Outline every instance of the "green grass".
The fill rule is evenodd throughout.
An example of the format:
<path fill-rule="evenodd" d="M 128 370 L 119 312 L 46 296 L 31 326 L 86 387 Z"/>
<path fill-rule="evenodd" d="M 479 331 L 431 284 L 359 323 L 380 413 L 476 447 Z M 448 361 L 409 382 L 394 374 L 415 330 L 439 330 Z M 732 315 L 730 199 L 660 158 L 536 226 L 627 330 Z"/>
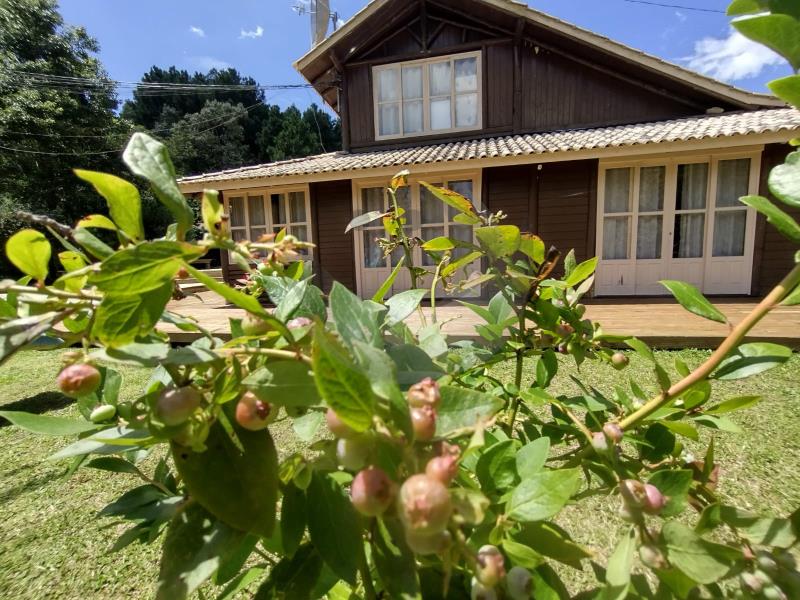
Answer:
<path fill-rule="evenodd" d="M 96 512 L 135 483 L 132 477 L 84 469 L 65 479 L 66 463 L 45 461 L 47 457 L 65 444 L 66 440 L 33 436 L 10 426 L 0 426 L 0 598 L 50 598 L 65 599 L 152 598 L 158 571 L 159 547 L 136 545 L 112 556 L 106 553 L 121 529 L 112 523 L 93 519 Z M 721 494 L 742 507 L 775 515 L 790 513 L 800 495 L 800 475 L 797 471 L 797 458 L 800 454 L 800 375 L 800 357 L 795 356 L 788 364 L 764 376 L 738 382 L 720 383 L 715 390 L 717 400 L 744 394 L 763 395 L 763 404 L 732 417 L 746 432 L 740 436 L 717 432 L 717 455 L 722 467 Z M 0 410 L 26 410 L 54 415 L 76 415 L 75 407 L 55 391 L 55 378 L 61 364 L 57 353 L 24 352 L 0 368 Z M 604 554 L 617 538 L 620 527 L 614 499 L 598 498 L 564 510 L 559 521 L 578 540 Z M 582 369 L 582 378 L 604 392 L 632 377 L 642 385 L 653 380 L 648 365 L 634 355 L 630 369 L 620 374 L 606 366 L 589 363 Z M 149 373 L 135 369 L 121 369 L 125 378 L 124 396 L 130 398 L 143 388 Z M 697 365 L 708 353 L 693 351 L 658 354 L 665 366 L 678 356 L 691 365 Z M 560 374 L 553 387 L 556 394 L 578 391 L 568 377 L 574 366 Z M 588 570 L 568 575 L 573 590 L 590 581 Z M 284 451 L 296 446 L 285 428 L 275 432 Z M 511 366 L 496 370 L 503 379 L 513 378 Z M 701 443 L 693 445 L 699 455 L 710 437 L 706 430 Z"/>

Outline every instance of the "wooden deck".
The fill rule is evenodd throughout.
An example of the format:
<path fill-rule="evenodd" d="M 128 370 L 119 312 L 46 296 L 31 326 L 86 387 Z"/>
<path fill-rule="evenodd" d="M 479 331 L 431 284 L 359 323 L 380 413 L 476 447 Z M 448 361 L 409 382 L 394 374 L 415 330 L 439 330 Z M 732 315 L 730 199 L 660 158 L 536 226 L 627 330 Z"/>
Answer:
<path fill-rule="evenodd" d="M 690 348 L 714 348 L 728 334 L 727 326 L 705 320 L 688 313 L 670 299 L 602 299 L 588 302 L 587 317 L 601 324 L 607 333 L 638 337 L 655 348 L 673 349 Z M 243 311 L 229 306 L 217 295 L 210 291 L 178 302 L 172 302 L 169 307 L 174 312 L 197 319 L 202 326 L 223 339 L 230 339 L 229 319 L 243 316 Z M 748 341 L 768 341 L 784 344 L 800 351 L 800 306 L 794 307 L 778 307 L 754 329 Z M 475 338 L 474 327 L 482 322 L 475 314 L 453 302 L 448 302 L 437 310 L 440 321 L 450 321 L 443 327 L 453 341 Z M 757 301 L 746 299 L 716 299 L 715 302 L 734 324 L 742 320 Z M 168 332 L 174 343 L 190 343 L 197 338 L 197 334 L 183 332 L 172 326 L 161 326 L 162 330 Z M 412 318 L 408 321 L 412 329 L 418 327 L 418 319 Z"/>

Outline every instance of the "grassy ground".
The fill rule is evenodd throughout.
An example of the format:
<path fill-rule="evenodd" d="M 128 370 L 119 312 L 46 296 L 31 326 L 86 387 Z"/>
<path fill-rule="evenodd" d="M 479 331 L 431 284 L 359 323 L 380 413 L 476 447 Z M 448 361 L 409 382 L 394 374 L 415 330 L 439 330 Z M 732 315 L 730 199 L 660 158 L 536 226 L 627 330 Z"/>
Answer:
<path fill-rule="evenodd" d="M 156 547 L 133 546 L 113 556 L 105 553 L 120 531 L 109 523 L 95 521 L 94 514 L 134 483 L 125 475 L 114 475 L 83 469 L 70 478 L 63 477 L 67 465 L 44 460 L 66 443 L 62 439 L 36 437 L 0 423 L 0 598 L 50 598 L 65 599 L 152 598 L 159 551 Z M 744 435 L 717 434 L 718 456 L 722 465 L 721 493 L 743 507 L 774 514 L 785 514 L 794 508 L 800 496 L 800 475 L 796 470 L 800 447 L 800 422 L 796 416 L 800 411 L 800 357 L 794 357 L 791 362 L 764 377 L 744 381 L 720 384 L 715 394 L 719 399 L 744 394 L 761 394 L 766 400 L 760 405 L 732 418 L 745 429 Z M 75 415 L 75 408 L 53 389 L 60 363 L 58 355 L 26 351 L 0 369 L 0 410 L 23 410 L 58 415 Z M 617 537 L 619 526 L 612 501 L 597 499 L 578 508 L 568 508 L 560 521 L 578 540 L 604 553 Z M 583 379 L 607 392 L 630 376 L 641 384 L 651 380 L 649 367 L 634 355 L 631 368 L 622 375 L 604 366 L 590 364 L 583 368 Z M 143 387 L 148 374 L 141 370 L 123 369 L 125 396 L 132 397 Z M 707 353 L 692 351 L 659 354 L 662 363 L 671 364 L 677 355 L 692 366 L 702 360 Z M 576 389 L 565 371 L 555 382 L 556 393 L 569 393 Z M 577 589 L 589 576 L 574 572 L 571 583 Z M 278 431 L 279 443 L 285 449 L 289 438 L 287 431 Z M 512 379 L 512 370 L 498 369 L 499 376 Z"/>

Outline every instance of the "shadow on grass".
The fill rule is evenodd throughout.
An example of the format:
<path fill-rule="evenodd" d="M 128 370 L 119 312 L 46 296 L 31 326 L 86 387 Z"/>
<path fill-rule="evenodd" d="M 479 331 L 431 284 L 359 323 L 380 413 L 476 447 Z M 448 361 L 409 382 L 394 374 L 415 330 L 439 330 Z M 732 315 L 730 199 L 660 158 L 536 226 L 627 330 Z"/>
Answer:
<path fill-rule="evenodd" d="M 0 410 L 26 412 L 36 414 L 41 414 L 65 408 L 75 401 L 57 392 L 44 392 L 39 394 L 10 403 L 0 405 Z M 0 427 L 10 426 L 10 422 L 0 417 Z"/>
<path fill-rule="evenodd" d="M 64 470 L 50 470 L 46 473 L 39 474 L 15 486 L 10 486 L 0 491 L 0 504 L 5 504 L 14 500 L 21 495 L 26 493 L 35 491 L 44 487 L 59 479 L 60 476 L 63 475 Z"/>

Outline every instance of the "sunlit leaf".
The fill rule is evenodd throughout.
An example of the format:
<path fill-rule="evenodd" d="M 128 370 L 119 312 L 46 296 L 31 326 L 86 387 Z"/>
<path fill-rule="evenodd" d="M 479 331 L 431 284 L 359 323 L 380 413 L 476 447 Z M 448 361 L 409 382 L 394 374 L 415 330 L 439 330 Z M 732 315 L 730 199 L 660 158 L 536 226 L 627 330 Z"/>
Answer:
<path fill-rule="evenodd" d="M 144 237 L 144 231 L 141 208 L 141 199 L 138 189 L 129 182 L 110 174 L 81 170 L 74 170 L 78 177 L 91 184 L 100 195 L 104 197 L 108 205 L 111 218 L 118 228 L 130 239 L 134 241 L 142 241 Z"/>
<path fill-rule="evenodd" d="M 419 183 L 436 198 L 459 211 L 463 216 L 461 222 L 468 224 L 479 224 L 480 220 L 477 211 L 470 200 L 455 191 L 434 186 L 424 182 Z"/>
<path fill-rule="evenodd" d="M 800 244 L 800 226 L 794 218 L 776 206 L 766 198 L 759 196 L 748 196 L 741 198 L 741 202 L 753 208 L 766 217 L 768 222 L 774 226 L 779 232 L 796 244 Z"/>
<path fill-rule="evenodd" d="M 47 277 L 52 250 L 50 243 L 42 233 L 32 229 L 25 229 L 16 233 L 8 239 L 5 246 L 7 258 L 21 271 L 25 274 L 40 282 L 44 282 Z"/>
<path fill-rule="evenodd" d="M 723 313 L 707 300 L 697 288 L 687 282 L 664 280 L 659 282 L 669 290 L 680 304 L 688 311 L 703 318 L 722 323 L 727 323 L 728 319 Z"/>

